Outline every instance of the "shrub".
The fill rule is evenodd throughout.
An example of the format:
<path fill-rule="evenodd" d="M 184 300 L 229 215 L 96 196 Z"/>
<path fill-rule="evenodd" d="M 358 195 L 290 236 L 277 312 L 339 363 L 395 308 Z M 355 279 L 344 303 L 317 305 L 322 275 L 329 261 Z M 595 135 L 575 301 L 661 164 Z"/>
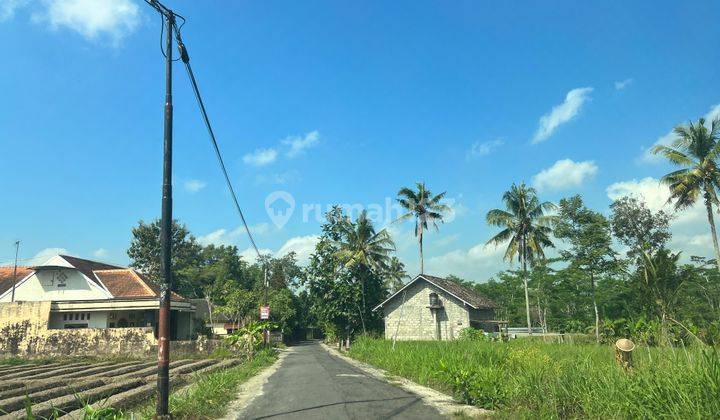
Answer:
<path fill-rule="evenodd" d="M 461 330 L 459 336 L 459 340 L 480 341 L 487 341 L 489 340 L 482 329 L 477 329 L 470 327 Z"/>

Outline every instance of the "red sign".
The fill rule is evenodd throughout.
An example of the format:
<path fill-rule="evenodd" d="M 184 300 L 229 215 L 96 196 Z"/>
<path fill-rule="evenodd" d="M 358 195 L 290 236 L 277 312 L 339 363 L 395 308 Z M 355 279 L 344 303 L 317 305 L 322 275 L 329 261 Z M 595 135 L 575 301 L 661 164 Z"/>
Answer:
<path fill-rule="evenodd" d="M 270 307 L 268 306 L 261 306 L 260 309 L 260 318 L 261 320 L 265 320 L 269 319 L 270 315 Z"/>

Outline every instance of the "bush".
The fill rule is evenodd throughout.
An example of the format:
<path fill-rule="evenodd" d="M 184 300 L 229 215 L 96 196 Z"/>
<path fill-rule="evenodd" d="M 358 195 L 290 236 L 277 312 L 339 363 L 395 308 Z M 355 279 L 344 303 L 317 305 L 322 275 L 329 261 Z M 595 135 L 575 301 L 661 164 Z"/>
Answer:
<path fill-rule="evenodd" d="M 477 329 L 470 327 L 460 330 L 459 338 L 460 340 L 477 341 L 489 341 L 489 338 L 487 337 L 482 329 Z"/>

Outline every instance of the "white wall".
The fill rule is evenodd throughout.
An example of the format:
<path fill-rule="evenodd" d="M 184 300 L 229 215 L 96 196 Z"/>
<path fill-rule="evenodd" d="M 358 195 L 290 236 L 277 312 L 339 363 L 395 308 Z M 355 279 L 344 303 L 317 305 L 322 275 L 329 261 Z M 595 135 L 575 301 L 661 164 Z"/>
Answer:
<path fill-rule="evenodd" d="M 107 312 L 80 312 L 58 313 L 54 312 L 50 314 L 50 320 L 49 329 L 64 329 L 66 324 L 87 324 L 89 328 L 107 328 Z M 76 314 L 81 316 L 78 318 L 85 318 L 76 320 L 75 318 Z M 88 320 L 88 314 L 90 315 Z M 65 316 L 67 319 L 63 319 Z"/>
<path fill-rule="evenodd" d="M 72 269 L 63 269 L 51 270 L 42 270 L 33 274 L 28 278 L 16 287 L 15 298 L 18 301 L 77 300 L 84 300 L 107 299 L 111 296 L 94 283 L 87 280 L 79 271 Z M 0 299 L 0 302 L 9 302 L 11 298 L 10 292 Z M 64 282 L 64 286 L 58 281 L 61 274 L 67 277 Z"/>

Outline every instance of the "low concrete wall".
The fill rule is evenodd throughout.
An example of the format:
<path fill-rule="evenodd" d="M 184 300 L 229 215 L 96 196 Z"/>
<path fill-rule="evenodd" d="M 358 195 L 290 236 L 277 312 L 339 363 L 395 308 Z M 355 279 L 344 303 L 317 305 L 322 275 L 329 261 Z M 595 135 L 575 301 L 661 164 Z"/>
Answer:
<path fill-rule="evenodd" d="M 16 302 L 0 304 L 0 354 L 6 354 L 30 357 L 61 356 L 96 356 L 103 355 L 137 357 L 154 357 L 157 353 L 157 341 L 152 327 L 108 328 L 57 329 L 48 329 L 50 314 L 50 302 Z M 188 357 L 207 356 L 223 344 L 221 340 L 209 340 L 203 336 L 197 340 L 171 341 L 171 353 L 179 357 Z"/>

